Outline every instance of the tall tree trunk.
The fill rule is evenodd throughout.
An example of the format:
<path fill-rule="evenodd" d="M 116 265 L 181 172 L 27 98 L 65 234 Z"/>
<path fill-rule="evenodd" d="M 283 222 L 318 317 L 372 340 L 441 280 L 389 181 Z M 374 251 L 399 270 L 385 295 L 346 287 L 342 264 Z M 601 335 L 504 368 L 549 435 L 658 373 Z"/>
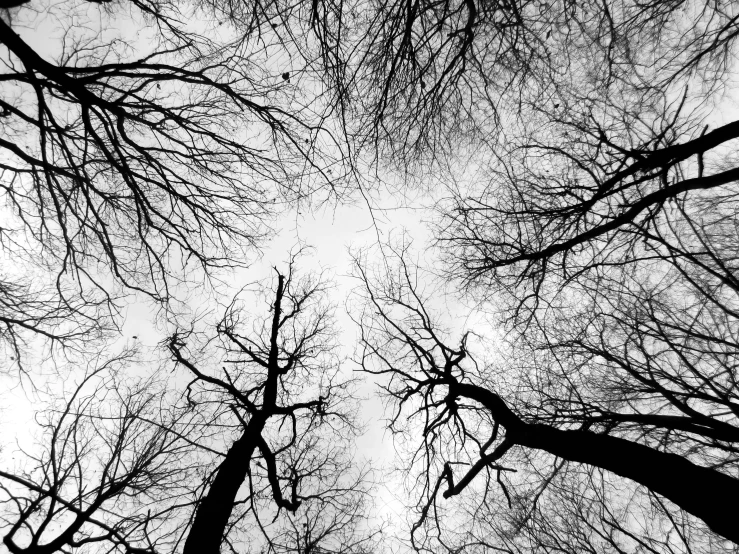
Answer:
<path fill-rule="evenodd" d="M 253 419 L 243 434 L 229 449 L 222 463 L 219 468 L 210 488 L 197 509 L 183 549 L 183 554 L 218 554 L 220 550 L 220 545 L 234 505 L 237 494 L 246 477 L 250 461 L 263 425 Z"/>
<path fill-rule="evenodd" d="M 280 328 L 283 323 L 281 306 L 285 290 L 285 277 L 278 273 L 278 286 L 275 299 L 270 337 L 270 348 L 268 360 L 262 364 L 267 367 L 267 377 L 264 385 L 263 402 L 262 408 L 251 413 L 251 418 L 242 435 L 231 447 L 222 463 L 210 488 L 196 511 L 195 517 L 184 546 L 183 554 L 218 554 L 237 494 L 245 479 L 253 453 L 261 438 L 261 433 L 276 404 L 279 378 L 282 373 L 279 363 L 279 348 L 278 341 Z M 175 348 L 174 352 L 178 360 L 192 370 L 198 377 L 203 377 L 193 365 L 183 359 Z"/>

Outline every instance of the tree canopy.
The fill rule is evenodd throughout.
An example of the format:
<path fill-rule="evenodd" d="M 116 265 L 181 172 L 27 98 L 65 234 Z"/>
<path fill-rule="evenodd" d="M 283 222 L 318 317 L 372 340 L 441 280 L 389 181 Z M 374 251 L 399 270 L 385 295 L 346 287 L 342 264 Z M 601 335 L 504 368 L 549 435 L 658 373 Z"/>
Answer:
<path fill-rule="evenodd" d="M 735 87 L 739 7 L 736 2 L 689 0 L 668 1 L 478 0 L 145 1 L 25 0 L 0 6 L 0 373 L 9 390 L 24 390 L 35 417 L 32 439 L 0 445 L 0 535 L 12 554 L 58 552 L 367 554 L 371 552 L 487 553 L 614 552 L 737 552 L 739 479 L 739 267 Z M 335 277 L 316 267 L 300 236 L 305 213 L 350 206 L 367 211 L 373 238 L 351 248 Z M 387 468 L 372 468 L 357 447 L 362 431 L 385 422 L 409 522 L 383 521 L 378 499 Z M 145 305 L 160 335 L 154 347 L 121 336 L 127 309 Z M 245 277 L 276 243 L 289 219 L 299 246 L 248 285 Z M 418 213 L 428 240 L 383 225 L 396 213 Z"/>

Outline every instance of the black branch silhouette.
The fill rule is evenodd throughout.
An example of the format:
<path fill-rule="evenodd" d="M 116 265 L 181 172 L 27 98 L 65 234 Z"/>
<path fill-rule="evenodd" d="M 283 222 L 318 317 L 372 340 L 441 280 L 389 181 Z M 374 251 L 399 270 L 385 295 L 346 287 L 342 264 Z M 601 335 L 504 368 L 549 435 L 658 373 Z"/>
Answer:
<path fill-rule="evenodd" d="M 542 451 L 562 461 L 582 464 L 628 478 L 706 523 L 714 533 L 738 543 L 732 496 L 739 486 L 735 473 L 739 428 L 736 424 L 737 407 L 726 370 L 714 371 L 708 351 L 704 361 L 691 345 L 674 341 L 666 329 L 661 339 L 676 351 L 675 356 L 660 354 L 642 341 L 643 357 L 636 360 L 636 345 L 619 345 L 632 350 L 626 356 L 606 343 L 616 335 L 581 338 L 580 349 L 591 348 L 589 357 L 569 361 L 554 356 L 562 346 L 549 344 L 548 356 L 527 353 L 534 358 L 521 363 L 524 368 L 537 373 L 525 373 L 512 364 L 502 373 L 476 360 L 468 345 L 474 335 L 467 332 L 455 346 L 451 346 L 421 291 L 417 272 L 404 258 L 404 248 L 395 251 L 395 268 L 372 274 L 361 257 L 357 258 L 356 273 L 363 285 L 364 310 L 358 320 L 363 329 L 358 359 L 365 371 L 386 377 L 384 388 L 395 410 L 389 425 L 402 433 L 407 417 L 418 421 L 409 437 L 421 433 L 423 438 L 413 459 L 424 464 L 422 483 L 428 502 L 419 514 L 424 521 L 439 491 L 446 498 L 458 495 L 478 477 L 491 488 L 496 483 L 481 476 L 495 473 L 510 503 L 510 495 L 500 475 L 531 463 L 522 452 Z M 631 314 L 632 321 L 621 321 L 622 325 L 657 326 L 660 318 L 646 311 Z M 459 477 L 453 468 L 455 463 L 469 463 L 469 468 Z"/>
<path fill-rule="evenodd" d="M 352 477 L 352 460 L 346 456 L 346 443 L 357 430 L 352 399 L 352 381 L 342 377 L 336 354 L 335 333 L 331 306 L 326 302 L 328 284 L 315 275 L 300 276 L 294 269 L 294 257 L 286 274 L 277 272 L 274 288 L 264 292 L 265 298 L 271 293 L 269 317 L 257 318 L 250 333 L 242 311 L 234 302 L 217 328 L 232 368 L 215 373 L 202 368 L 187 355 L 186 337 L 180 334 L 172 335 L 167 344 L 175 362 L 191 374 L 190 389 L 203 388 L 198 397 L 216 396 L 218 405 L 227 405 L 236 436 L 219 462 L 207 490 L 199 501 L 182 552 L 217 553 L 228 538 L 237 506 L 244 503 L 268 542 L 285 546 L 285 526 L 273 536 L 261 520 L 285 512 L 310 518 L 317 506 L 323 506 L 326 517 L 333 517 L 338 527 L 333 531 L 327 530 L 322 535 L 329 546 L 337 533 L 345 533 L 344 539 L 358 547 L 370 541 L 376 532 L 367 526 L 365 536 L 346 534 L 346 529 L 356 527 L 358 514 L 348 510 L 350 497 L 361 505 L 366 471 Z M 313 525 L 331 527 L 323 519 Z M 245 500 L 240 499 L 245 484 L 247 488 Z M 298 512 L 305 503 L 307 512 Z"/>

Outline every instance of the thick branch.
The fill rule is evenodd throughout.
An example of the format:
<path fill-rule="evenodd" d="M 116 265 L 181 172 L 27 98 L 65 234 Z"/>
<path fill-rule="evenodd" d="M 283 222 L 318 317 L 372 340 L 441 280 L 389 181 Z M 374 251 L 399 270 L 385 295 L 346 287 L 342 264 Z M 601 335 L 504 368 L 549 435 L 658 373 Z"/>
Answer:
<path fill-rule="evenodd" d="M 258 445 L 266 464 L 268 478 L 272 491 L 274 500 L 278 507 L 287 509 L 292 512 L 297 510 L 301 503 L 296 499 L 287 500 L 283 497 L 277 474 L 277 470 L 275 457 L 263 437 L 259 436 Z"/>
<path fill-rule="evenodd" d="M 533 261 L 545 259 L 561 252 L 567 251 L 607 233 L 615 230 L 624 225 L 633 221 L 642 212 L 651 206 L 659 204 L 678 195 L 691 190 L 708 189 L 739 180 L 739 167 L 713 175 L 684 180 L 672 185 L 653 192 L 645 196 L 615 217 L 606 222 L 581 233 L 567 240 L 552 244 L 541 250 L 501 259 L 497 261 L 491 261 L 491 265 L 495 267 L 507 266 L 522 261 Z"/>
<path fill-rule="evenodd" d="M 663 496 L 684 510 L 703 520 L 713 531 L 739 544 L 739 529 L 737 525 L 736 500 L 739 496 L 739 480 L 715 470 L 694 464 L 682 456 L 658 451 L 646 446 L 616 437 L 578 430 L 562 430 L 542 424 L 527 424 L 514 413 L 498 395 L 482 387 L 468 384 L 456 384 L 450 387 L 450 393 L 478 401 L 488 409 L 496 420 L 507 429 L 507 437 L 515 444 L 548 452 L 565 460 L 582 463 L 601 468 L 632 480 Z"/>
<path fill-rule="evenodd" d="M 246 477 L 251 459 L 264 425 L 264 419 L 258 416 L 253 416 L 243 434 L 229 449 L 207 493 L 198 507 L 184 546 L 183 554 L 219 554 L 222 540 L 239 490 Z"/>

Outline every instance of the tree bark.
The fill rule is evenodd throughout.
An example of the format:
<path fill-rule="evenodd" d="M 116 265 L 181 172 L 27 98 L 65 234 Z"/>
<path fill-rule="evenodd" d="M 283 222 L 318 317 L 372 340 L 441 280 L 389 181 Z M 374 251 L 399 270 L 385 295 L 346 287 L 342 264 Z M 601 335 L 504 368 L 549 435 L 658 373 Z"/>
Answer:
<path fill-rule="evenodd" d="M 219 554 L 220 545 L 232 511 L 237 494 L 246 477 L 250 461 L 264 424 L 262 420 L 252 419 L 242 436 L 231 446 L 218 470 L 210 488 L 197 509 L 183 549 L 183 554 Z"/>

